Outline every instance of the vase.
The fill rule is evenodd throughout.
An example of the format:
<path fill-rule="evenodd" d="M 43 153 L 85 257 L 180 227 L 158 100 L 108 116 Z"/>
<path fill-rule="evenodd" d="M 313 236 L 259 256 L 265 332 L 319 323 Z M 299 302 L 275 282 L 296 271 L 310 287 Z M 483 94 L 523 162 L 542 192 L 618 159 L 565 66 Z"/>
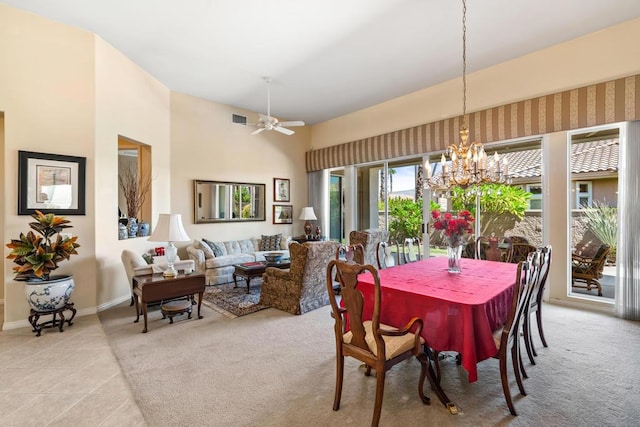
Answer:
<path fill-rule="evenodd" d="M 128 221 L 127 225 L 128 235 L 129 238 L 133 238 L 137 237 L 138 227 L 136 218 L 129 218 Z"/>
<path fill-rule="evenodd" d="M 128 235 L 128 231 L 126 226 L 121 223 L 119 223 L 118 226 L 118 239 L 121 240 L 127 239 Z"/>
<path fill-rule="evenodd" d="M 149 232 L 149 223 L 145 221 L 141 221 L 139 225 L 139 229 L 138 229 L 140 237 L 144 237 L 148 236 Z"/>
<path fill-rule="evenodd" d="M 25 282 L 25 293 L 30 306 L 34 311 L 45 312 L 57 310 L 64 307 L 68 302 L 75 287 L 73 276 L 53 276 L 48 280 L 35 280 Z"/>
<path fill-rule="evenodd" d="M 461 273 L 461 258 L 462 250 L 464 245 L 460 244 L 452 245 L 447 246 L 448 268 L 449 273 L 457 274 Z"/>

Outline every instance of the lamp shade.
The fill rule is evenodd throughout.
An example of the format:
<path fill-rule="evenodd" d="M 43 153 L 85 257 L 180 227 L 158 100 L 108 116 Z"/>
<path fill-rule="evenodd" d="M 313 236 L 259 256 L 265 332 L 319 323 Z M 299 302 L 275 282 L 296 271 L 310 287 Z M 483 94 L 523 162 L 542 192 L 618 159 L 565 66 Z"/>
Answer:
<path fill-rule="evenodd" d="M 304 207 L 301 212 L 299 219 L 300 220 L 317 220 L 317 218 L 314 212 L 313 207 Z"/>
<path fill-rule="evenodd" d="M 185 231 L 182 223 L 181 214 L 160 214 L 158 222 L 156 227 L 151 235 L 147 240 L 151 241 L 165 242 L 164 241 L 170 242 L 189 241 L 190 238 Z"/>

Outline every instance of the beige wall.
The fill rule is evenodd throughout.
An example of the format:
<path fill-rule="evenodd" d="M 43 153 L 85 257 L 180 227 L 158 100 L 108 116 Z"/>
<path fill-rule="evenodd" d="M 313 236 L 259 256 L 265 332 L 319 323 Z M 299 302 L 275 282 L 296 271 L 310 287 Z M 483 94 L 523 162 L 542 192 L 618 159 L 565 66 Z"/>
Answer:
<path fill-rule="evenodd" d="M 4 155 L 5 151 L 4 142 L 4 113 L 0 110 L 0 164 L 4 166 Z M 0 236 L 1 242 L 9 241 L 9 239 L 5 240 L 4 220 L 5 214 L 5 209 L 0 209 Z M 3 202 L 3 208 L 6 203 L 5 194 L 5 174 L 0 172 L 0 198 Z M 5 278 L 5 262 L 0 262 L 0 277 Z M 1 286 L 0 284 L 0 300 L 4 300 L 4 279 Z M 3 168 L 3 172 L 6 172 L 6 168 Z M 0 318 L 0 322 L 4 321 Z"/>
<path fill-rule="evenodd" d="M 257 135 L 250 135 L 253 129 L 249 127 L 231 123 L 231 113 L 247 115 L 250 123 L 258 120 L 257 114 L 236 108 L 173 92 L 171 96 L 171 157 L 172 165 L 171 206 L 173 213 L 181 213 L 186 231 L 192 239 L 206 238 L 217 241 L 256 237 L 261 235 L 281 233 L 287 235 L 302 234 L 302 222 L 297 220 L 300 209 L 307 205 L 307 181 L 303 155 L 309 148 L 309 127 L 298 127 L 294 135 L 286 136 L 276 132 L 263 132 Z M 261 183 L 266 184 L 266 221 L 238 223 L 194 224 L 194 206 L 193 179 Z M 294 221 L 292 225 L 272 224 L 273 181 L 275 177 L 290 179 L 291 201 L 283 204 L 293 205 Z M 185 250 L 179 250 L 180 257 L 186 256 Z M 180 248 L 186 247 L 187 243 L 176 245 Z"/>
<path fill-rule="evenodd" d="M 96 293 L 98 308 L 129 297 L 129 286 L 120 258 L 123 249 L 129 249 L 142 253 L 157 245 L 144 238 L 118 240 L 117 218 L 118 194 L 118 135 L 152 146 L 152 209 L 154 222 L 159 213 L 170 211 L 170 200 L 163 195 L 169 194 L 171 175 L 169 118 L 170 112 L 170 90 L 102 39 L 96 36 L 95 62 L 96 102 L 95 147 L 96 157 L 100 159 L 96 164 L 96 184 L 93 190 L 97 194 L 95 215 L 96 227 L 97 284 Z"/>
<path fill-rule="evenodd" d="M 467 110 L 471 112 L 595 83 L 640 73 L 640 19 L 639 18 L 506 62 L 467 75 Z M 318 149 L 435 121 L 459 115 L 462 111 L 461 99 L 462 89 L 461 77 L 361 110 L 312 126 L 312 148 Z"/>
<path fill-rule="evenodd" d="M 119 255 L 124 248 L 142 253 L 158 245 L 143 238 L 118 240 L 117 224 L 118 188 L 117 174 L 118 160 L 117 143 L 119 135 L 150 145 L 152 149 L 153 221 L 162 213 L 183 213 L 186 230 L 194 238 L 208 237 L 217 240 L 257 237 L 262 234 L 283 233 L 288 235 L 301 233 L 302 224 L 295 220 L 293 225 L 272 225 L 273 177 L 291 178 L 291 203 L 296 211 L 306 204 L 307 194 L 304 154 L 309 148 L 309 127 L 297 128 L 294 136 L 288 137 L 271 131 L 251 137 L 251 128 L 231 124 L 231 112 L 248 115 L 251 121 L 257 121 L 257 114 L 183 95 L 175 94 L 99 37 L 19 10 L 0 5 L 0 112 L 4 112 L 4 132 L 0 122 L 1 148 L 3 203 L 0 219 L 3 224 L 3 243 L 28 229 L 29 216 L 17 216 L 17 150 L 25 150 L 87 157 L 86 216 L 71 216 L 74 235 L 79 235 L 80 254 L 61 264 L 60 273 L 72 273 L 77 281 L 72 299 L 81 315 L 95 312 L 129 298 L 130 291 Z M 267 192 L 267 221 L 239 224 L 193 225 L 192 179 L 205 179 L 265 183 Z M 12 280 L 10 260 L 4 260 L 2 273 L 5 304 L 4 328 L 25 327 L 29 309 L 21 285 Z M 181 257 L 185 257 L 185 243 L 178 243 Z"/>
<path fill-rule="evenodd" d="M 78 243 L 82 246 L 71 260 L 62 263 L 58 273 L 74 275 L 76 285 L 73 300 L 80 310 L 96 306 L 96 257 L 94 236 L 95 226 L 94 216 L 95 210 L 94 186 L 95 154 L 93 145 L 95 109 L 94 100 L 94 38 L 92 34 L 4 6 L 0 5 L 0 95 L 0 111 L 4 112 L 5 133 L 3 170 L 4 174 L 4 238 L 3 243 L 29 230 L 28 224 L 30 216 L 17 216 L 17 169 L 18 151 L 22 150 L 87 157 L 86 198 L 86 215 L 70 217 L 73 227 L 70 231 L 79 237 Z M 4 255 L 5 321 L 26 321 L 29 309 L 24 294 L 22 284 L 13 281 L 11 261 L 6 259 Z"/>

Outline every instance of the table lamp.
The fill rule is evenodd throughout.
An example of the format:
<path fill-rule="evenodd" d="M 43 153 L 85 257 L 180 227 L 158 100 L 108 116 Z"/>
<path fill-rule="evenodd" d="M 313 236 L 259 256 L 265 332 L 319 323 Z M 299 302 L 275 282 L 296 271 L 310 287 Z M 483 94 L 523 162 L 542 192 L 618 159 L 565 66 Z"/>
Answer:
<path fill-rule="evenodd" d="M 162 272 L 164 277 L 175 277 L 178 273 L 173 267 L 177 254 L 177 249 L 172 242 L 177 241 L 191 241 L 185 231 L 182 223 L 181 214 L 160 214 L 157 225 L 152 234 L 148 239 L 150 241 L 167 241 L 168 243 L 165 253 L 168 267 L 166 271 Z"/>
<path fill-rule="evenodd" d="M 305 220 L 304 228 L 305 234 L 306 236 L 310 236 L 312 231 L 312 226 L 310 222 L 310 220 L 317 220 L 317 218 L 314 212 L 313 207 L 304 207 L 301 212 L 299 219 L 300 220 Z"/>

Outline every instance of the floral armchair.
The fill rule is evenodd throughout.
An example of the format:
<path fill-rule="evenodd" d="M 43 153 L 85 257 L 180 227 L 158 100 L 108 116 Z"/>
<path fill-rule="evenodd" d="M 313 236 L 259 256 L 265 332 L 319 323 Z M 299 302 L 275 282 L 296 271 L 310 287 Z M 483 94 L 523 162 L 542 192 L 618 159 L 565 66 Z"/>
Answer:
<path fill-rule="evenodd" d="M 260 299 L 260 303 L 294 314 L 301 314 L 329 304 L 329 298 L 326 285 L 326 269 L 330 260 L 335 258 L 336 251 L 340 246 L 338 242 L 330 241 L 300 243 L 291 242 L 289 247 L 291 263 L 290 269 L 267 268 L 262 277 L 262 283 Z"/>
<path fill-rule="evenodd" d="M 363 245 L 365 258 L 363 264 L 370 264 L 376 266 L 377 264 L 377 257 L 378 243 L 383 242 L 388 242 L 390 234 L 388 230 L 378 229 L 366 229 L 368 230 L 356 231 L 351 231 L 349 235 L 349 245 L 351 246 L 359 244 Z M 356 262 L 361 263 L 358 259 Z"/>

